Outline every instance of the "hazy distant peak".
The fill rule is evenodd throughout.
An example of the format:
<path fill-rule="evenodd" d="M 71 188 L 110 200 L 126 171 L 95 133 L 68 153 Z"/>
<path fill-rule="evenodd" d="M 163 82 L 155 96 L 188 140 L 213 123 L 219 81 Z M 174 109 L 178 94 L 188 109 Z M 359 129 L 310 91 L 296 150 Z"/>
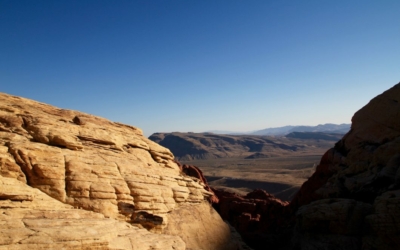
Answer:
<path fill-rule="evenodd" d="M 243 132 L 239 131 L 217 130 L 210 130 L 203 133 L 210 133 L 224 135 L 258 135 L 279 136 L 283 136 L 293 132 L 315 132 L 334 133 L 343 134 L 347 133 L 350 129 L 351 124 L 344 124 L 346 123 L 339 124 L 328 123 L 324 124 L 319 124 L 315 126 L 301 125 L 288 125 L 280 127 L 275 127 L 252 131 Z"/>
<path fill-rule="evenodd" d="M 351 124 L 337 124 L 328 123 L 324 124 L 320 124 L 316 126 L 306 126 L 302 125 L 298 126 L 286 126 L 273 128 L 269 128 L 261 130 L 255 131 L 250 134 L 257 135 L 285 135 L 294 132 L 323 132 L 338 133 L 343 134 L 347 133 L 350 129 Z"/>

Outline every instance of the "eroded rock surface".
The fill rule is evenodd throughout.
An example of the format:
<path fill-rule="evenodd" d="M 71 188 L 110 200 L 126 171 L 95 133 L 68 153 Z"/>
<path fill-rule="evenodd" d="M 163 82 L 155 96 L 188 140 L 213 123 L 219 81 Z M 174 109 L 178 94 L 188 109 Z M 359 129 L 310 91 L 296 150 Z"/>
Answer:
<path fill-rule="evenodd" d="M 169 150 L 144 137 L 140 129 L 101 118 L 75 111 L 59 109 L 49 105 L 18 97 L 0 93 L 0 173 L 2 177 L 13 179 L 37 189 L 58 201 L 78 209 L 93 211 L 107 217 L 113 223 L 119 223 L 115 220 L 129 223 L 156 233 L 170 233 L 185 239 L 186 248 L 197 246 L 199 241 L 207 242 L 218 233 L 222 242 L 218 241 L 218 245 L 228 245 L 225 241 L 231 238 L 229 228 L 224 227 L 217 231 L 206 231 L 200 235 L 178 229 L 170 230 L 171 226 L 177 223 L 189 223 L 200 224 L 204 222 L 190 218 L 177 218 L 173 216 L 174 211 L 190 205 L 194 208 L 202 207 L 213 194 L 205 189 L 201 180 L 185 175 L 174 161 L 174 157 Z M 13 246 L 15 239 L 0 244 Z M 212 216 L 219 224 L 223 223 L 220 217 Z M 17 199 L 4 196 L 4 200 Z"/>
<path fill-rule="evenodd" d="M 175 161 L 178 165 L 182 172 L 189 176 L 194 177 L 198 179 L 204 184 L 204 188 L 212 194 L 213 195 L 208 198 L 211 203 L 218 203 L 218 198 L 214 193 L 212 189 L 208 184 L 208 183 L 201 170 L 197 167 L 193 165 L 181 164 L 180 162 L 176 161 Z"/>
<path fill-rule="evenodd" d="M 7 178 L 0 176 L 0 249 L 130 249 L 134 250 L 139 249 L 143 250 L 158 249 L 162 250 L 167 249 L 187 249 L 184 242 L 179 236 L 161 235 L 151 233 L 144 229 L 140 229 L 127 223 L 105 217 L 103 214 L 73 208 L 72 206 L 62 203 L 50 197 L 37 189 L 30 187 L 14 178 Z"/>

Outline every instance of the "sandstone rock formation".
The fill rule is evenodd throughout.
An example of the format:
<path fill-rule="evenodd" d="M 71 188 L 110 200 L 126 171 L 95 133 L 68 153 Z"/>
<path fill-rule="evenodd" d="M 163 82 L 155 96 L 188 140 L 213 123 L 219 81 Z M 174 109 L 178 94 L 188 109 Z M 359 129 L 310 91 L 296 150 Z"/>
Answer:
<path fill-rule="evenodd" d="M 191 165 L 183 164 L 183 166 L 180 162 L 176 161 L 176 162 L 183 173 L 184 173 L 189 176 L 194 177 L 198 179 L 204 184 L 204 188 L 208 191 L 213 194 L 213 195 L 209 197 L 209 201 L 212 203 L 216 203 L 218 202 L 218 198 L 214 193 L 211 187 L 209 186 L 207 181 L 203 174 L 203 173 L 198 167 Z"/>
<path fill-rule="evenodd" d="M 0 221 L 1 225 L 0 234 L 0 249 L 130 249 L 134 250 L 139 249 L 158 249 L 162 250 L 167 249 L 186 249 L 184 241 L 179 236 L 160 235 L 151 233 L 144 229 L 140 229 L 127 223 L 108 218 L 101 214 L 89 211 L 79 209 L 75 209 L 71 206 L 58 201 L 50 197 L 37 189 L 33 188 L 14 178 L 7 178 L 0 176 Z"/>
<path fill-rule="evenodd" d="M 29 248 L 57 248 L 61 246 L 68 248 L 91 248 L 98 244 L 99 248 L 141 249 L 235 249 L 239 246 L 236 241 L 232 240 L 229 226 L 215 213 L 206 200 L 213 195 L 199 179 L 185 175 L 174 161 L 174 157 L 169 150 L 144 137 L 140 129 L 76 111 L 55 108 L 49 105 L 18 97 L 0 93 L 0 172 L 2 183 L 0 190 L 2 217 L 1 223 L 10 228 L 14 225 L 23 231 L 22 235 L 10 233 L 9 229 L 0 231 L 0 246 L 4 248 L 24 248 L 23 244 L 30 244 Z M 199 216 L 180 217 L 188 211 L 196 211 Z M 20 186 L 22 191 L 12 191 L 7 185 Z M 90 231 L 93 226 L 100 233 L 95 238 L 96 231 Z M 54 228 L 55 233 L 49 234 L 47 228 Z M 216 227 L 207 226 L 211 220 Z M 152 237 L 156 237 L 155 244 L 151 243 Z M 137 239 L 150 235 L 147 239 Z M 190 223 L 190 231 L 186 228 Z M 126 247 L 118 244 L 131 245 Z"/>

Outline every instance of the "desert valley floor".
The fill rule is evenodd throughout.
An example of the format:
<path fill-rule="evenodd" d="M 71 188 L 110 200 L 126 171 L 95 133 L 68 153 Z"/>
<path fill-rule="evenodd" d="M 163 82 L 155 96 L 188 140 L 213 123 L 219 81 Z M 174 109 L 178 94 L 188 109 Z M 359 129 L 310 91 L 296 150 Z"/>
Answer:
<path fill-rule="evenodd" d="M 211 187 L 244 195 L 254 189 L 263 189 L 281 199 L 287 201 L 291 200 L 302 184 L 315 172 L 315 168 L 322 156 L 323 152 L 316 152 L 316 155 L 290 155 L 267 158 L 252 159 L 234 158 L 226 158 L 202 160 L 182 161 L 183 164 L 194 165 L 200 168 L 205 176 Z"/>
<path fill-rule="evenodd" d="M 282 136 L 238 135 L 203 133 L 187 133 L 176 132 L 172 133 L 156 133 L 148 138 L 171 150 L 181 164 L 196 166 L 202 171 L 210 186 L 214 188 L 243 195 L 256 189 L 262 189 L 285 201 L 290 201 L 303 183 L 314 173 L 322 155 L 338 141 L 344 134 L 321 132 L 297 132 Z"/>

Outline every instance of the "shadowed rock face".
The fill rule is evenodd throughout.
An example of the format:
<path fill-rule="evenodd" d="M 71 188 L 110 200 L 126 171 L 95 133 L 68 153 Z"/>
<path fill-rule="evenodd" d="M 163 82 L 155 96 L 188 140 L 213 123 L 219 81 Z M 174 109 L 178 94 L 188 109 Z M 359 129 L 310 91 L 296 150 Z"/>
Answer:
<path fill-rule="evenodd" d="M 331 149 L 324 154 L 314 174 L 305 182 L 289 205 L 280 202 L 266 194 L 264 199 L 255 198 L 262 194 L 259 190 L 244 197 L 225 192 L 214 190 L 220 201 L 215 205 L 222 217 L 230 221 L 242 235 L 248 244 L 256 249 L 265 249 L 265 246 L 271 246 L 275 249 L 346 249 L 350 250 L 367 249 L 398 249 L 400 245 L 400 109 L 400 83 L 373 99 L 364 107 L 355 114 L 352 120 L 351 130 Z M 264 203 L 269 205 L 263 207 Z"/>
<path fill-rule="evenodd" d="M 56 249 L 63 248 L 140 249 L 237 249 L 240 245 L 231 235 L 229 226 L 212 209 L 207 201 L 214 194 L 204 189 L 205 185 L 199 179 L 185 175 L 174 161 L 174 157 L 169 150 L 144 137 L 140 129 L 76 111 L 60 109 L 49 105 L 18 97 L 0 93 L 0 176 L 3 183 L 0 187 L 0 248 L 39 248 Z M 198 212 L 199 217 L 178 217 L 186 210 Z M 176 225 L 180 223 L 191 224 L 191 231 Z M 53 207 L 40 203 L 41 200 L 52 201 Z M 94 228 L 92 233 L 82 233 L 85 228 Z M 140 235 L 153 240 L 137 240 Z M 70 226 L 66 220 L 58 220 L 75 218 Z M 48 228 L 53 228 L 55 233 L 47 234 Z M 108 227 L 115 227 L 120 229 L 110 232 Z M 9 188 L 5 189 L 5 185 L 13 185 L 15 190 Z M 214 226 L 208 227 L 211 221 Z M 18 234 L 17 230 L 25 233 Z"/>
<path fill-rule="evenodd" d="M 279 249 L 289 246 L 291 233 L 290 227 L 292 220 L 286 219 L 292 217 L 291 211 L 288 207 L 289 202 L 284 202 L 263 190 L 257 189 L 244 196 L 220 190 L 212 189 L 218 198 L 218 202 L 213 204 L 214 208 L 218 211 L 223 219 L 229 221 L 232 226 L 240 233 L 245 242 L 251 247 L 257 249 L 265 249 L 265 245 L 273 249 Z"/>
<path fill-rule="evenodd" d="M 303 249 L 314 249 L 320 246 L 327 246 L 329 250 L 341 243 L 347 243 L 347 249 L 396 249 L 400 244 L 400 221 L 398 216 L 400 212 L 400 85 L 398 84 L 373 99 L 353 116 L 351 130 L 331 149 L 323 156 L 317 170 L 303 186 L 290 204 L 293 210 L 297 210 L 296 223 L 296 236 L 295 245 Z M 322 211 L 323 217 L 311 211 Z M 317 228 L 308 226 L 318 224 L 323 226 Z"/>
<path fill-rule="evenodd" d="M 323 157 L 314 175 L 303 186 L 298 194 L 291 203 L 295 206 L 301 206 L 319 198 L 349 198 L 369 203 L 372 203 L 377 197 L 390 190 L 399 189 L 400 143 L 400 84 L 376 97 L 354 115 L 351 131 L 347 134 L 330 150 Z M 320 184 L 316 185 L 318 175 L 324 178 L 319 178 Z"/>

